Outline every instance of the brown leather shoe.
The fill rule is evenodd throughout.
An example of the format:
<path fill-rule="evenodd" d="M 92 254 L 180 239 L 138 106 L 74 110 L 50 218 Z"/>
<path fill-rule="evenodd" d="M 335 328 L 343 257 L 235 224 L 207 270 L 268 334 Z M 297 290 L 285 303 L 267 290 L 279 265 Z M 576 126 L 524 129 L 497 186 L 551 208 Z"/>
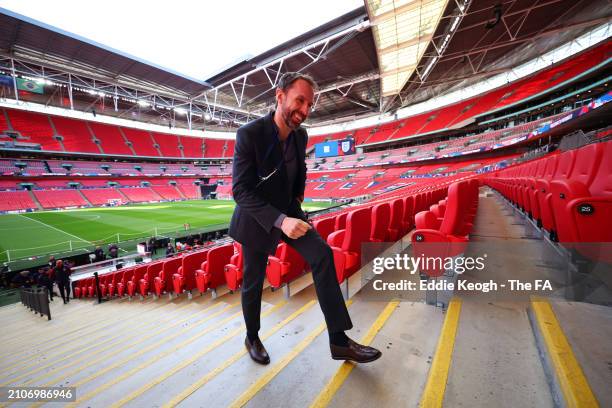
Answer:
<path fill-rule="evenodd" d="M 260 339 L 256 339 L 252 344 L 246 336 L 245 341 L 245 346 L 248 351 L 251 358 L 256 362 L 260 364 L 266 365 L 270 363 L 270 359 L 268 354 Z"/>
<path fill-rule="evenodd" d="M 365 363 L 374 361 L 381 357 L 382 353 L 377 349 L 359 344 L 348 338 L 348 346 L 346 347 L 338 346 L 330 344 L 332 359 L 337 360 L 347 360 L 359 363 Z"/>

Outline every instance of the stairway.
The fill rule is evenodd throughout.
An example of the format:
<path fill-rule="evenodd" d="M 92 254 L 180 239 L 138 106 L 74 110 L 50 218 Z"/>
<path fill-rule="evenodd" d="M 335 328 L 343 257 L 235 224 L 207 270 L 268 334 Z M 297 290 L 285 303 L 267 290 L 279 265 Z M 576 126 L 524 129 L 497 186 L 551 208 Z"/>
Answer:
<path fill-rule="evenodd" d="M 131 143 L 128 144 L 129 141 L 125 135 L 122 128 L 120 127 L 118 127 L 118 129 L 126 145 L 127 145 L 134 156 L 138 156 L 137 155 Z"/>
<path fill-rule="evenodd" d="M 244 332 L 239 293 L 222 293 L 215 300 L 207 293 L 189 299 L 184 294 L 173 298 L 115 299 L 93 307 L 90 300 L 76 300 L 67 305 L 52 304 L 53 331 L 20 305 L 0 308 L 6 334 L 0 361 L 0 386 L 47 386 L 69 384 L 78 388 L 76 406 L 105 407 L 136 406 L 198 406 L 206 400 L 206 406 L 293 407 L 356 407 L 437 406 L 554 406 L 557 397 L 550 389 L 528 314 L 529 303 L 493 301 L 459 295 L 446 312 L 416 299 L 399 302 L 361 287 L 362 278 L 359 272 L 349 279 L 349 309 L 354 327 L 347 334 L 355 340 L 379 348 L 384 355 L 375 363 L 358 365 L 332 360 L 323 319 L 309 273 L 292 283 L 292 295 L 288 300 L 281 291 L 264 290 L 260 336 L 271 356 L 271 364 L 262 366 L 250 361 L 243 344 Z M 490 197 L 482 197 L 471 242 L 532 241 L 525 229 Z M 591 308 L 576 310 L 568 308 L 556 310 L 563 325 L 573 313 L 578 319 L 584 312 L 589 319 L 581 319 L 580 331 L 570 330 L 568 338 L 574 345 L 585 330 L 591 330 L 596 337 L 585 339 L 579 358 L 595 346 L 586 340 L 607 346 L 611 330 L 609 309 Z M 583 366 L 603 406 L 608 406 L 605 376 L 596 377 L 592 366 L 609 359 L 610 354 L 598 354 L 590 365 Z M 487 273 L 519 273 L 516 252 L 499 250 L 500 264 Z M 521 262 L 528 262 L 541 253 L 542 248 L 535 248 Z M 482 282 L 483 276 L 466 273 L 466 279 Z M 550 274 L 550 268 L 538 267 L 535 274 Z M 387 255 L 398 253 L 400 244 L 396 244 Z M 597 390 L 597 383 L 604 387 L 604 396 Z"/>
<path fill-rule="evenodd" d="M 158 154 L 160 157 L 164 157 L 164 156 L 161 151 L 159 145 L 155 139 L 154 138 L 152 133 L 148 131 L 146 133 L 150 136 L 152 143 L 153 146 L 158 153 Z"/>
<path fill-rule="evenodd" d="M 131 201 L 119 188 L 115 187 L 112 188 L 124 199 L 123 203 L 131 203 Z"/>
<path fill-rule="evenodd" d="M 97 146 L 101 154 L 105 154 L 100 140 L 96 138 L 96 136 L 94 132 L 89 123 L 90 122 L 86 122 L 86 126 L 92 140 L 98 140 L 99 144 L 94 142 Z"/>
<path fill-rule="evenodd" d="M 49 115 L 46 115 L 46 116 L 51 127 L 53 131 L 54 137 L 58 135 L 58 133 L 54 123 Z M 59 139 L 57 140 L 61 147 L 64 152 L 66 151 L 65 147 L 63 143 L 63 140 Z"/>
<path fill-rule="evenodd" d="M 77 190 L 79 194 L 89 206 L 94 207 L 94 206 L 83 193 L 80 189 L 77 189 Z"/>
<path fill-rule="evenodd" d="M 178 193 L 181 197 L 182 199 L 187 200 L 188 198 L 184 195 L 182 191 L 178 186 L 174 186 L 174 188 Z"/>
<path fill-rule="evenodd" d="M 31 198 L 36 205 L 39 211 L 44 209 L 39 201 L 35 195 L 31 190 L 27 190 Z"/>

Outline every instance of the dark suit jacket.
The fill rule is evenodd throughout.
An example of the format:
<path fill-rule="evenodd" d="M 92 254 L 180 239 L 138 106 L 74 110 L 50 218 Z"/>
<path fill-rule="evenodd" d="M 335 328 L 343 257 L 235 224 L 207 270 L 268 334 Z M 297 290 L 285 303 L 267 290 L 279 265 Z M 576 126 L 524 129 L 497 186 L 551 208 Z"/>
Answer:
<path fill-rule="evenodd" d="M 234 151 L 233 166 L 233 195 L 236 205 L 230 224 L 229 235 L 237 242 L 256 250 L 273 254 L 282 235 L 281 230 L 273 226 L 280 214 L 307 220 L 297 198 L 304 195 L 306 176 L 305 151 L 308 137 L 306 131 L 301 127 L 295 130 L 291 138 L 295 145 L 298 167 L 292 194 L 289 193 L 286 168 L 283 160 L 283 155 L 273 121 L 273 112 L 247 124 L 238 129 Z M 276 173 L 256 187 L 260 181 L 260 177 L 268 175 L 283 162 Z"/>

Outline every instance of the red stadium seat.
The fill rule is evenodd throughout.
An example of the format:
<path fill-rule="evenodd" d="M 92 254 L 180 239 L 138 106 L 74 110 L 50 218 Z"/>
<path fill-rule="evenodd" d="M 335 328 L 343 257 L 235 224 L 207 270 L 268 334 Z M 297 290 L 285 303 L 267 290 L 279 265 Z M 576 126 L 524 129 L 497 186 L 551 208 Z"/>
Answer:
<path fill-rule="evenodd" d="M 208 253 L 207 260 L 202 263 L 200 269 L 196 270 L 195 276 L 197 289 L 202 294 L 209 289 L 214 289 L 226 283 L 225 278 L 224 269 L 225 265 L 229 263 L 230 259 L 234 252 L 234 248 L 232 244 L 226 244 L 224 245 L 212 248 Z"/>
<path fill-rule="evenodd" d="M 398 241 L 402 237 L 403 229 L 403 208 L 404 204 L 402 199 L 398 198 L 391 202 L 391 213 L 389 227 L 389 240 L 392 242 Z"/>
<path fill-rule="evenodd" d="M 177 273 L 173 275 L 173 283 L 174 291 L 177 295 L 182 293 L 184 291 L 190 292 L 196 287 L 195 276 L 196 269 L 199 269 L 203 262 L 205 262 L 209 251 L 208 249 L 192 253 L 187 255 L 182 258 L 182 265 L 178 268 Z"/>
<path fill-rule="evenodd" d="M 551 197 L 559 241 L 566 243 L 578 243 L 574 246 L 578 251 L 591 258 L 608 262 L 612 262 L 612 254 L 609 250 L 603 251 L 594 245 L 580 243 L 612 243 L 612 230 L 610 222 L 612 218 L 612 142 L 588 145 L 578 150 L 576 157 L 576 165 L 569 178 L 554 180 L 550 182 Z"/>
<path fill-rule="evenodd" d="M 147 267 L 147 271 L 139 283 L 140 294 L 144 297 L 148 295 L 154 286 L 153 284 L 155 277 L 157 277 L 161 271 L 163 267 L 164 260 L 161 260 L 150 263 Z"/>
<path fill-rule="evenodd" d="M 533 219 L 537 221 L 541 227 L 541 216 L 539 200 L 540 189 L 538 180 L 545 180 L 549 181 L 553 178 L 558 162 L 558 155 L 554 155 L 547 158 L 541 177 L 534 178 L 529 181 L 527 188 L 528 194 L 529 206 Z"/>
<path fill-rule="evenodd" d="M 232 291 L 237 291 L 241 286 L 243 278 L 243 257 L 242 248 L 240 244 L 234 241 L 234 252 L 229 261 L 224 267 L 225 278 L 228 288 Z"/>
<path fill-rule="evenodd" d="M 402 235 L 406 234 L 413 228 L 414 224 L 414 196 L 408 196 L 403 199 L 403 211 L 402 228 L 403 232 Z"/>
<path fill-rule="evenodd" d="M 108 293 L 109 297 L 113 297 L 114 295 L 118 293 L 117 288 L 119 283 L 122 279 L 124 271 L 125 270 L 118 270 L 112 274 L 113 277 L 111 282 L 108 285 Z"/>
<path fill-rule="evenodd" d="M 373 206 L 372 211 L 372 225 L 370 237 L 370 241 L 375 242 L 386 242 L 388 238 L 389 234 L 389 230 L 390 214 L 391 212 L 389 203 L 386 202 Z"/>
<path fill-rule="evenodd" d="M 313 222 L 313 225 L 315 229 L 319 234 L 322 238 L 322 239 L 326 241 L 328 236 L 333 232 L 335 227 L 336 217 L 330 217 L 319 219 Z"/>
<path fill-rule="evenodd" d="M 349 211 L 346 223 L 346 230 L 333 233 L 327 238 L 333 251 L 334 259 L 338 282 L 342 282 L 356 272 L 361 266 L 361 249 L 362 243 L 369 243 L 371 227 L 371 207 Z M 332 244 L 337 242 L 334 235 L 342 236 L 342 243 L 337 246 Z"/>
<path fill-rule="evenodd" d="M 134 273 L 131 279 L 127 283 L 127 292 L 129 297 L 134 296 L 138 290 L 139 284 L 141 280 L 147 272 L 148 266 L 147 264 L 141 264 L 143 265 L 135 266 Z"/>
<path fill-rule="evenodd" d="M 109 285 L 112 281 L 113 277 L 112 273 L 107 273 L 105 274 L 100 276 L 99 279 L 99 283 L 101 294 L 102 297 L 106 297 L 108 294 L 108 289 Z"/>
<path fill-rule="evenodd" d="M 166 260 L 163 264 L 162 269 L 159 273 L 157 277 L 154 278 L 154 288 L 156 296 L 161 296 L 162 293 L 171 293 L 172 289 L 172 276 L 175 274 L 182 263 L 182 257 L 177 257 Z"/>
<path fill-rule="evenodd" d="M 551 199 L 550 188 L 550 181 L 553 179 L 566 179 L 570 173 L 573 167 L 575 156 L 575 151 L 571 150 L 563 153 L 558 157 L 558 165 L 552 179 L 538 179 L 536 182 L 536 186 L 538 190 L 536 194 L 538 202 L 539 212 L 542 227 L 552 233 L 555 229 Z"/>
<path fill-rule="evenodd" d="M 275 256 L 269 256 L 266 271 L 267 279 L 272 287 L 277 288 L 295 279 L 303 274 L 306 266 L 306 263 L 300 254 L 285 242 L 278 245 Z"/>
<path fill-rule="evenodd" d="M 464 181 L 451 184 L 448 190 L 447 207 L 441 223 L 434 213 L 430 211 L 419 212 L 415 217 L 417 228 L 411 238 L 414 252 L 416 254 L 422 254 L 429 258 L 439 258 L 443 259 L 456 256 L 464 252 L 472 225 L 473 216 L 472 212 L 478 199 L 478 185 Z M 439 264 L 433 264 L 426 267 L 421 268 L 421 272 L 431 276 L 439 276 L 444 273 Z"/>
<path fill-rule="evenodd" d="M 118 296 L 122 297 L 125 294 L 127 294 L 127 285 L 128 283 L 132 278 L 134 274 L 134 267 L 129 267 L 131 268 L 126 269 L 123 274 L 121 280 L 117 283 L 116 288 L 117 286 L 117 292 Z"/>
<path fill-rule="evenodd" d="M 342 212 L 336 216 L 335 225 L 335 229 L 336 231 L 340 230 L 345 229 L 347 216 L 349 214 L 346 212 Z"/>

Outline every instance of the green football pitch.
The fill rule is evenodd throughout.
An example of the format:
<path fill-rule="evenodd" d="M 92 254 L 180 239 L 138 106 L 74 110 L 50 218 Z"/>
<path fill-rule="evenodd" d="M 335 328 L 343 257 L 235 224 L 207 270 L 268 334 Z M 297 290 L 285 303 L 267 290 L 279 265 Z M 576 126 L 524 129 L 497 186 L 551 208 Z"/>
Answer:
<path fill-rule="evenodd" d="M 81 209 L 65 211 L 51 211 L 0 215 L 0 262 L 40 258 L 53 254 L 60 254 L 81 249 L 90 249 L 99 244 L 107 244 L 113 242 L 132 243 L 131 247 L 123 244 L 119 247 L 132 249 L 137 242 L 155 235 L 173 237 L 223 228 L 227 227 L 235 205 L 233 201 L 215 200 L 195 200 L 193 201 L 171 202 L 114 207 Z M 304 209 L 312 211 L 330 206 L 330 202 L 304 203 Z"/>

